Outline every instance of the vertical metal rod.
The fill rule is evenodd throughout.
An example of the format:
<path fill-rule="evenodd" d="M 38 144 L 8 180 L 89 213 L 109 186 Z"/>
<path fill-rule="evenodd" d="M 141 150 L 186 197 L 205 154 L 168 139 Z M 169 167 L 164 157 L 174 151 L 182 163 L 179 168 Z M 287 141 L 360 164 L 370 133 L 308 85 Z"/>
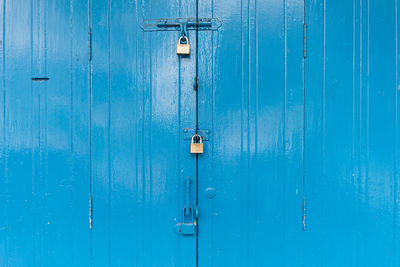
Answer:
<path fill-rule="evenodd" d="M 186 181 L 186 205 L 184 209 L 185 211 L 185 216 L 189 216 L 190 214 L 190 208 L 191 210 L 190 203 L 190 178 L 191 177 L 187 176 Z"/>

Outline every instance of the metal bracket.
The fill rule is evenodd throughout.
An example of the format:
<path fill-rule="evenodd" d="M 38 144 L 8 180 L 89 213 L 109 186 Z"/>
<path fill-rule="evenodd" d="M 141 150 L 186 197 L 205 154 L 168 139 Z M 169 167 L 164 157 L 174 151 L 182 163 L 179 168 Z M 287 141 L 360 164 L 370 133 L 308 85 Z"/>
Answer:
<path fill-rule="evenodd" d="M 211 131 L 208 129 L 198 129 L 196 132 L 196 129 L 190 128 L 185 128 L 183 129 L 184 135 L 184 140 L 191 140 L 193 136 L 194 135 L 198 134 L 199 135 L 202 137 L 202 141 L 209 141 L 210 139 L 210 135 Z"/>
<path fill-rule="evenodd" d="M 181 235 L 191 235 L 195 234 L 197 224 L 195 223 L 197 222 L 192 222 L 194 223 L 177 223 L 175 226 L 177 233 Z"/>
<path fill-rule="evenodd" d="M 182 31 L 183 27 L 185 27 L 185 30 L 213 31 L 217 30 L 221 27 L 222 23 L 218 18 L 165 18 L 161 19 L 145 19 L 140 27 L 146 32 L 157 31 Z"/>
<path fill-rule="evenodd" d="M 93 199 L 91 193 L 89 196 L 89 229 L 92 230 L 93 222 L 93 212 L 92 208 L 93 204 Z"/>

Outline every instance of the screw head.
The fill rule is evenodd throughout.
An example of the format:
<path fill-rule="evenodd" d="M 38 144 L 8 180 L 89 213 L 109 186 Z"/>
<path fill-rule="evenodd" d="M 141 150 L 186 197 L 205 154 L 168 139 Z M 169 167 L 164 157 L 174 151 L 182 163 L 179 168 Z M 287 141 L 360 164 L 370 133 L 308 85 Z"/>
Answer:
<path fill-rule="evenodd" d="M 214 197 L 216 192 L 215 193 L 215 188 L 211 187 L 207 187 L 209 188 L 206 188 L 205 193 L 208 198 L 212 198 Z"/>

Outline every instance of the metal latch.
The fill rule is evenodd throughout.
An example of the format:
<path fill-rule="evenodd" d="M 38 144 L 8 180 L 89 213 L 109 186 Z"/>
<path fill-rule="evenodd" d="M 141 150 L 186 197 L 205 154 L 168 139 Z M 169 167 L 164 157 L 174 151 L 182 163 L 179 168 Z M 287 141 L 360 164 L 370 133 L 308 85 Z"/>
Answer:
<path fill-rule="evenodd" d="M 189 218 L 191 217 L 193 221 L 191 222 L 185 222 L 185 221 L 187 217 L 186 215 L 182 216 L 184 217 L 184 222 L 175 224 L 175 228 L 178 234 L 183 235 L 191 235 L 195 234 L 197 225 L 196 221 L 194 219 L 193 212 L 194 211 L 190 209 L 190 216 L 188 216 Z"/>
<path fill-rule="evenodd" d="M 143 21 L 141 28 L 145 31 L 182 31 L 183 27 L 186 27 L 187 30 L 193 30 L 208 31 L 206 30 L 214 31 L 221 27 L 222 23 L 218 18 L 171 18 L 167 19 L 147 19 Z"/>
<path fill-rule="evenodd" d="M 204 142 L 206 141 L 210 141 L 210 137 L 211 131 L 208 129 L 197 129 L 197 130 L 193 128 L 184 128 L 183 131 L 183 139 L 186 140 L 191 140 L 194 135 L 199 135 L 202 137 L 202 141 Z"/>
<path fill-rule="evenodd" d="M 186 204 L 183 209 L 183 222 L 179 223 L 176 224 L 175 227 L 177 234 L 184 235 L 194 235 L 196 232 L 198 213 L 197 206 L 195 210 L 190 206 L 190 188 L 191 180 L 189 176 L 186 179 Z"/>

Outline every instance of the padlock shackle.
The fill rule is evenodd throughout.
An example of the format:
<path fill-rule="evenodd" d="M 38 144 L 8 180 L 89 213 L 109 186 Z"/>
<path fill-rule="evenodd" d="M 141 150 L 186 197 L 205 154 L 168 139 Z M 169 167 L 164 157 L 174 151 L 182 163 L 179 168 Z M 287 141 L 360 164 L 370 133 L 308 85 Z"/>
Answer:
<path fill-rule="evenodd" d="M 181 36 L 178 41 L 178 44 L 181 44 L 181 40 L 184 38 L 186 40 L 186 44 L 189 44 L 189 40 L 188 40 L 187 36 L 183 35 L 185 36 Z"/>
<path fill-rule="evenodd" d="M 194 143 L 194 139 L 195 137 L 199 137 L 199 143 L 202 143 L 202 137 L 198 134 L 194 134 L 196 135 L 193 135 L 191 139 L 191 143 Z"/>

